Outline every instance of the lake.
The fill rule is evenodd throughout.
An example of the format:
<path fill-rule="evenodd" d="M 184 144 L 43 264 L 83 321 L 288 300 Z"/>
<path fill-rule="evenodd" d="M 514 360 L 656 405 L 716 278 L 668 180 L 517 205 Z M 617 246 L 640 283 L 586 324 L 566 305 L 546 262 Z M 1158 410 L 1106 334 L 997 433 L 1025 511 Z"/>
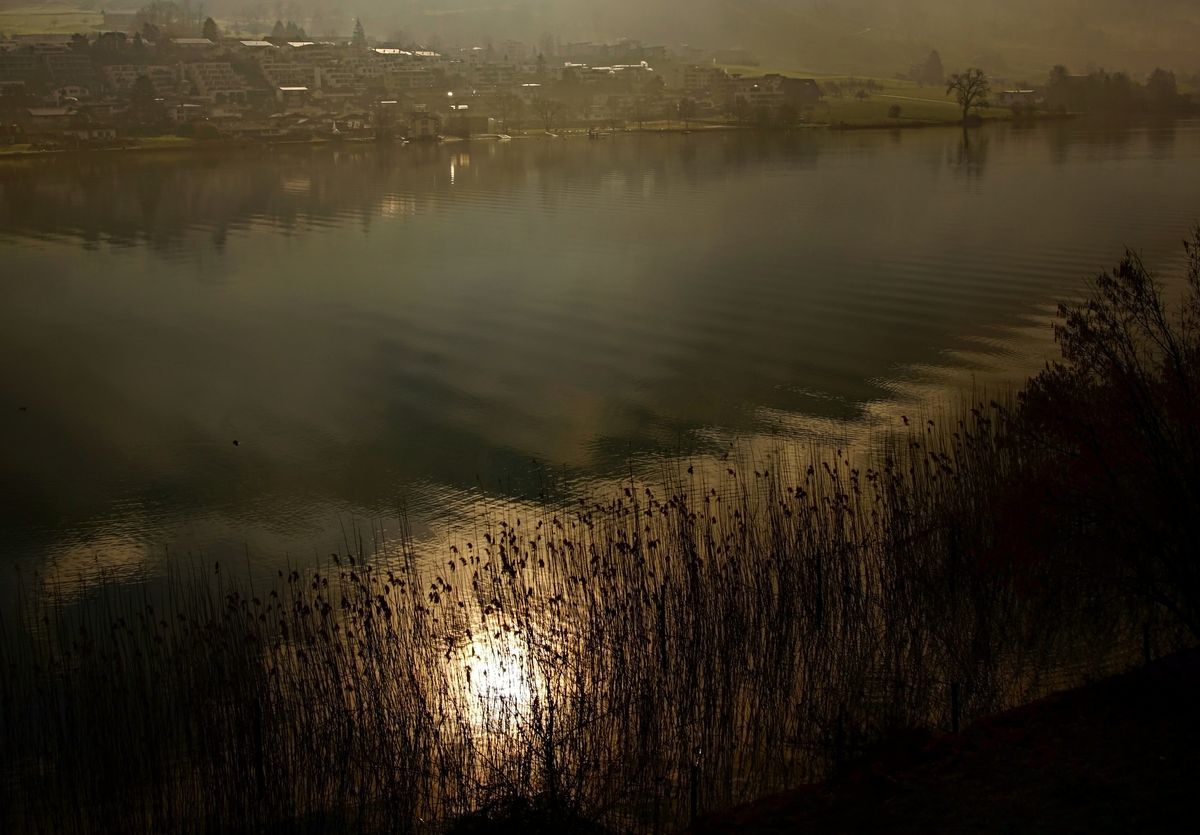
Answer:
<path fill-rule="evenodd" d="M 312 148 L 85 156 L 0 162 L 0 534 L 6 546 L 0 564 L 65 574 L 154 573 L 181 555 L 247 561 L 262 571 L 390 537 L 402 512 L 419 538 L 436 539 L 487 501 L 566 495 L 680 460 L 719 455 L 732 445 L 828 437 L 895 419 L 898 412 L 965 386 L 1017 381 L 1055 354 L 1048 323 L 1055 304 L 1134 246 L 1164 273 L 1182 263 L 1180 241 L 1200 216 L 1200 123 L 1123 127 L 1063 123 L 1033 127 L 989 126 L 965 140 L 957 130 L 627 135 L 607 139 L 484 141 L 437 146 Z"/>

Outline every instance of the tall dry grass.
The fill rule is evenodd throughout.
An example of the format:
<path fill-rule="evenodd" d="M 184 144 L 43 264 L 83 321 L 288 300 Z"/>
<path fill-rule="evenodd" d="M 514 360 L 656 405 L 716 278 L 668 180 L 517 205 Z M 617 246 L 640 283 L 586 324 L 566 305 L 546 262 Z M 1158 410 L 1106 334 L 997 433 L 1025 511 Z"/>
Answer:
<path fill-rule="evenodd" d="M 481 523 L 478 539 L 452 544 L 436 570 L 407 567 L 372 565 L 363 554 L 340 554 L 331 569 L 283 573 L 270 588 L 252 590 L 219 567 L 177 576 L 158 594 L 115 585 L 66 590 L 45 582 L 25 603 L 22 623 L 6 620 L 0 681 L 6 829 L 80 832 L 263 829 L 286 824 L 294 831 L 418 831 L 457 820 L 460 827 L 526 815 L 551 827 L 587 820 L 618 831 L 666 831 L 701 809 L 723 806 L 823 775 L 867 742 L 897 730 L 950 725 L 956 701 L 962 722 L 1035 692 L 1085 611 L 1071 612 L 1061 577 L 1004 552 L 991 508 L 996 496 L 1019 489 L 1028 462 L 1011 429 L 1011 411 L 995 403 L 966 411 L 964 419 L 911 427 L 857 462 L 841 451 L 776 456 L 707 476 L 683 473 L 661 488 L 630 484 L 604 499 Z"/>
<path fill-rule="evenodd" d="M 282 572 L 268 588 L 256 588 L 217 565 L 176 574 L 156 589 L 101 582 L 70 589 L 42 579 L 0 624 L 0 829 L 16 832 L 184 832 L 669 831 L 698 813 L 826 775 L 869 743 L 903 731 L 951 727 L 1054 687 L 1064 666 L 1096 673 L 1106 658 L 1151 624 L 1188 624 L 1197 604 L 1191 523 L 1182 517 L 1194 489 L 1196 391 L 1189 362 L 1199 355 L 1200 307 L 1185 307 L 1179 346 L 1112 354 L 1085 340 L 1114 334 L 1093 322 L 1146 323 L 1163 340 L 1154 281 L 1128 264 L 1103 286 L 1091 319 L 1066 318 L 1064 362 L 1034 380 L 1017 405 L 979 402 L 907 426 L 856 453 L 812 448 L 617 487 L 605 496 L 480 519 L 477 531 L 420 568 L 410 541 L 388 562 L 359 551 L 337 555 L 329 568 Z M 1127 429 L 1114 438 L 1097 430 L 1107 420 Z M 1200 255 L 1191 287 L 1200 300 Z"/>

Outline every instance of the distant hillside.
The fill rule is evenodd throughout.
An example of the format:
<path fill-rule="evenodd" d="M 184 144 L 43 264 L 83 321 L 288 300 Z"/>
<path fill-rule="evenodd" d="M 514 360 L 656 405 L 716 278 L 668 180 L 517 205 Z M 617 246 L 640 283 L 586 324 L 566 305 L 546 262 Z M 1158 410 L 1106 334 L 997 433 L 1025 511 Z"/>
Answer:
<path fill-rule="evenodd" d="M 512 38 L 533 44 L 548 32 L 565 40 L 613 40 L 624 37 L 674 45 L 689 43 L 708 47 L 741 46 L 756 52 L 764 62 L 788 67 L 888 75 L 905 69 L 935 47 L 950 67 L 978 64 L 993 72 L 1037 77 L 1056 62 L 1081 70 L 1093 67 L 1147 71 L 1158 65 L 1189 71 L 1200 71 L 1200 4 L 1192 0 L 820 0 L 474 0 L 209 0 L 204 5 L 224 21 L 239 23 L 247 31 L 268 28 L 278 14 L 294 18 L 316 35 L 349 33 L 354 16 L 362 16 L 371 36 L 381 38 L 396 36 L 453 43 Z M 0 0 L 0 24 L 15 17 L 5 11 L 73 7 L 69 2 L 39 3 L 28 0 Z M 140 0 L 79 5 L 137 8 Z"/>
<path fill-rule="evenodd" d="M 760 54 L 765 61 L 799 67 L 892 74 L 907 67 L 931 48 L 938 48 L 951 66 L 979 62 L 998 72 L 1043 72 L 1054 63 L 1065 62 L 1082 70 L 1091 65 L 1145 71 L 1161 64 L 1188 70 L 1200 70 L 1200 5 L 1192 0 L 973 0 L 967 3 L 942 0 L 591 0 L 351 0 L 338 8 L 326 2 L 326 16 L 361 14 L 377 36 L 401 29 L 420 39 L 436 35 L 451 41 L 511 37 L 534 43 L 542 33 L 552 32 L 567 40 L 633 38 L 662 43 L 746 47 Z"/>
<path fill-rule="evenodd" d="M 101 22 L 101 15 L 98 11 L 82 9 L 78 6 L 69 2 L 61 3 L 36 3 L 29 0 L 0 0 L 0 33 L 19 32 L 35 32 L 68 34 L 79 30 L 90 31 Z"/>

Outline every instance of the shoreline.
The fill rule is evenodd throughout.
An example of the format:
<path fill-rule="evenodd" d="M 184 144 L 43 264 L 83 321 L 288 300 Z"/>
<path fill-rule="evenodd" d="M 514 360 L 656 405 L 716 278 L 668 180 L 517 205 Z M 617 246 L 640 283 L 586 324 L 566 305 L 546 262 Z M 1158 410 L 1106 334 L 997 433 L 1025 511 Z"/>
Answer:
<path fill-rule="evenodd" d="M 211 139 L 101 147 L 63 148 L 11 151 L 0 148 L 0 161 L 71 156 L 138 153 L 195 152 L 207 153 L 249 149 L 312 148 L 359 146 L 398 147 L 409 144 L 444 145 L 475 141 L 501 141 L 502 135 L 482 134 L 471 137 L 442 137 L 437 142 L 399 141 L 382 142 L 366 138 L 260 141 L 244 139 Z M 687 135 L 718 132 L 746 132 L 771 135 L 814 131 L 841 132 L 883 130 L 897 131 L 963 127 L 961 122 L 912 120 L 862 123 L 804 123 L 791 126 L 762 128 L 752 125 L 699 123 L 689 127 L 629 127 L 610 131 L 602 129 L 596 139 L 607 139 L 617 136 L 636 134 L 664 134 Z M 990 117 L 966 127 L 977 128 L 996 123 L 1027 125 L 1077 120 L 1081 114 L 1044 114 L 1032 118 Z M 508 135 L 509 140 L 589 138 L 587 127 L 570 127 L 557 133 L 543 132 L 523 133 Z"/>
<path fill-rule="evenodd" d="M 952 122 L 921 120 L 908 121 L 898 121 L 855 123 L 837 123 L 820 126 L 835 131 L 878 130 L 908 130 L 951 127 L 961 129 L 965 126 L 960 122 Z M 1032 117 L 1026 116 L 988 117 L 969 123 L 965 127 L 969 129 L 984 127 L 990 124 L 1012 124 L 1024 126 L 1045 123 L 1054 123 L 1077 120 L 1086 114 L 1069 113 L 1065 114 L 1040 114 Z"/>

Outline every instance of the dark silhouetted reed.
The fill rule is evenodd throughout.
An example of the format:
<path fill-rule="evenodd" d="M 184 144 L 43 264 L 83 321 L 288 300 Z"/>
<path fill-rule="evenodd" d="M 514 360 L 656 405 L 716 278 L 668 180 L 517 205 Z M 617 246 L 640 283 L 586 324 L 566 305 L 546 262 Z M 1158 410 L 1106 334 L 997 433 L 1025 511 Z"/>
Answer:
<path fill-rule="evenodd" d="M 907 425 L 859 450 L 795 450 L 709 469 L 699 465 L 655 485 L 630 481 L 603 497 L 482 518 L 476 532 L 430 557 L 404 541 L 399 558 L 344 552 L 327 568 L 282 572 L 268 589 L 230 578 L 222 566 L 177 573 L 153 589 L 95 581 L 74 587 L 42 580 L 3 621 L 0 698 L 3 793 L 0 827 L 9 832 L 172 832 L 668 831 L 698 813 L 824 776 L 872 742 L 905 730 L 954 727 L 1122 660 L 1150 622 L 1157 642 L 1178 639 L 1169 624 L 1195 625 L 1195 564 L 1180 560 L 1194 523 L 1178 519 L 1195 486 L 1195 406 L 1196 306 L 1188 306 L 1179 348 L 1160 344 L 1155 363 L 1081 371 L 1078 308 L 1065 310 L 1064 365 L 1037 378 L 1018 403 L 976 402 Z M 1122 442 L 1068 431 L 1072 420 L 1086 431 L 1110 419 Z M 1087 550 L 1141 519 L 1102 560 Z M 1106 481 L 1094 470 L 1117 461 L 1122 475 Z M 1156 322 L 1129 345 L 1163 338 Z M 1145 312 L 1110 286 L 1111 303 Z M 1148 490 L 1142 501 L 1116 509 L 1136 489 Z M 1101 414 L 1087 399 L 1106 392 Z"/>

